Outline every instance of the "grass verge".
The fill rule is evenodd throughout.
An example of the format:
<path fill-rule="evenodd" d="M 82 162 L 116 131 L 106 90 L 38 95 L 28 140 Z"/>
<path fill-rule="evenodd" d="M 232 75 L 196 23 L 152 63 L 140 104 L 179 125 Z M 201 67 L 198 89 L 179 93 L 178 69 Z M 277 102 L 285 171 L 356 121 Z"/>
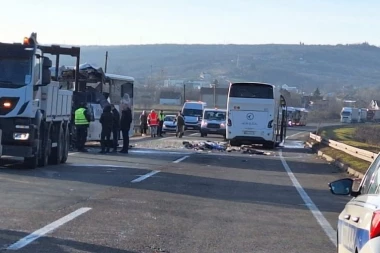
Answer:
<path fill-rule="evenodd" d="M 376 153 L 380 152 L 380 146 L 377 146 L 365 143 L 358 141 L 354 139 L 356 129 L 361 126 L 330 126 L 328 127 L 324 127 L 320 130 L 319 135 L 325 138 L 333 140 L 361 149 L 367 150 Z"/>
<path fill-rule="evenodd" d="M 326 155 L 329 156 L 335 160 L 340 162 L 359 172 L 364 174 L 368 168 L 370 164 L 370 162 L 354 157 L 342 151 L 334 149 L 335 148 L 328 147 L 322 144 L 316 143 L 314 145 L 313 143 L 313 148 L 322 152 Z"/>

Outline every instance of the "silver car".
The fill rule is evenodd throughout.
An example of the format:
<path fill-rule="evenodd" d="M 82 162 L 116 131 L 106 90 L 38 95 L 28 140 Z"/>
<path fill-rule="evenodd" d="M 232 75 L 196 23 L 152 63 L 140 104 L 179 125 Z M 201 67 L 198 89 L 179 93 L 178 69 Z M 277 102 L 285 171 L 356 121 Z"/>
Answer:
<path fill-rule="evenodd" d="M 201 137 L 205 137 L 209 134 L 213 134 L 220 135 L 224 136 L 225 139 L 226 135 L 226 110 L 222 109 L 210 109 L 206 108 L 203 113 L 203 117 L 202 118 L 200 131 Z"/>

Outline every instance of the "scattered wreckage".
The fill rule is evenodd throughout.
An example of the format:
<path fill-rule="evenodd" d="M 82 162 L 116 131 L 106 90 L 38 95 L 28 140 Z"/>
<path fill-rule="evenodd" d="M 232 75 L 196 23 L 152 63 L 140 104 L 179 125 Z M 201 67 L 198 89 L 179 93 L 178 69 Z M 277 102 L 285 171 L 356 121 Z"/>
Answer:
<path fill-rule="evenodd" d="M 211 152 L 215 151 L 224 152 L 240 152 L 244 154 L 266 155 L 270 155 L 271 153 L 272 152 L 267 152 L 260 150 L 257 149 L 257 146 L 253 145 L 243 145 L 239 147 L 233 147 L 228 144 L 228 142 L 203 141 L 196 141 L 192 142 L 188 141 L 183 141 L 183 143 L 182 143 L 186 149 L 191 149 L 199 151 L 207 151 Z"/>

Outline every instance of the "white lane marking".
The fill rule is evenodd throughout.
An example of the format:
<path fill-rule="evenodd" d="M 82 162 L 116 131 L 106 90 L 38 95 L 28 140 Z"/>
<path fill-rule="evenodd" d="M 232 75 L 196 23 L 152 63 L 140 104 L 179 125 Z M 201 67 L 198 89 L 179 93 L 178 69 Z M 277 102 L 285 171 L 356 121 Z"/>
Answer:
<path fill-rule="evenodd" d="M 286 137 L 286 139 L 293 137 L 297 137 L 296 136 L 301 134 L 306 132 L 299 132 L 297 133 L 296 133 Z"/>
<path fill-rule="evenodd" d="M 305 204 L 309 209 L 315 218 L 326 234 L 335 246 L 336 247 L 337 246 L 336 237 L 336 232 L 329 223 L 321 212 L 308 195 L 296 178 L 285 160 L 282 155 L 282 150 L 279 151 L 279 152 L 282 164 L 293 184 L 296 189 L 303 200 Z"/>
<path fill-rule="evenodd" d="M 190 136 L 195 136 L 200 134 L 198 133 L 194 133 L 192 134 L 188 135 Z"/>
<path fill-rule="evenodd" d="M 175 163 L 179 163 L 186 159 L 190 157 L 191 156 L 185 155 L 187 156 L 184 156 L 172 162 Z"/>
<path fill-rule="evenodd" d="M 71 152 L 67 155 L 71 156 L 69 155 L 74 155 L 80 153 L 78 152 Z"/>
<path fill-rule="evenodd" d="M 153 171 L 147 174 L 141 176 L 131 181 L 133 183 L 141 182 L 142 181 L 160 172 L 161 171 L 154 170 L 156 171 Z"/>
<path fill-rule="evenodd" d="M 27 236 L 21 239 L 7 248 L 7 250 L 18 250 L 22 248 L 41 237 L 50 232 L 51 232 L 56 229 L 68 222 L 85 213 L 92 209 L 90 208 L 81 208 L 63 217 L 56 221 L 55 221 L 40 229 L 35 231 Z"/>

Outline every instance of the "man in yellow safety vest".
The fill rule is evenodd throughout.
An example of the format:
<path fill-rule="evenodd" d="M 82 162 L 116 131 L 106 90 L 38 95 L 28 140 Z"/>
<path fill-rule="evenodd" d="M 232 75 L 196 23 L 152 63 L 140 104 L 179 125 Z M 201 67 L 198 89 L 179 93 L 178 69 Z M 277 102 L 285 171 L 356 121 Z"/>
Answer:
<path fill-rule="evenodd" d="M 75 121 L 76 135 L 76 146 L 79 152 L 87 152 L 86 148 L 85 150 L 85 145 L 87 137 L 87 130 L 89 126 L 90 120 L 91 120 L 89 115 L 87 112 L 86 103 L 81 103 L 79 107 L 75 112 L 75 118 L 74 123 Z"/>

